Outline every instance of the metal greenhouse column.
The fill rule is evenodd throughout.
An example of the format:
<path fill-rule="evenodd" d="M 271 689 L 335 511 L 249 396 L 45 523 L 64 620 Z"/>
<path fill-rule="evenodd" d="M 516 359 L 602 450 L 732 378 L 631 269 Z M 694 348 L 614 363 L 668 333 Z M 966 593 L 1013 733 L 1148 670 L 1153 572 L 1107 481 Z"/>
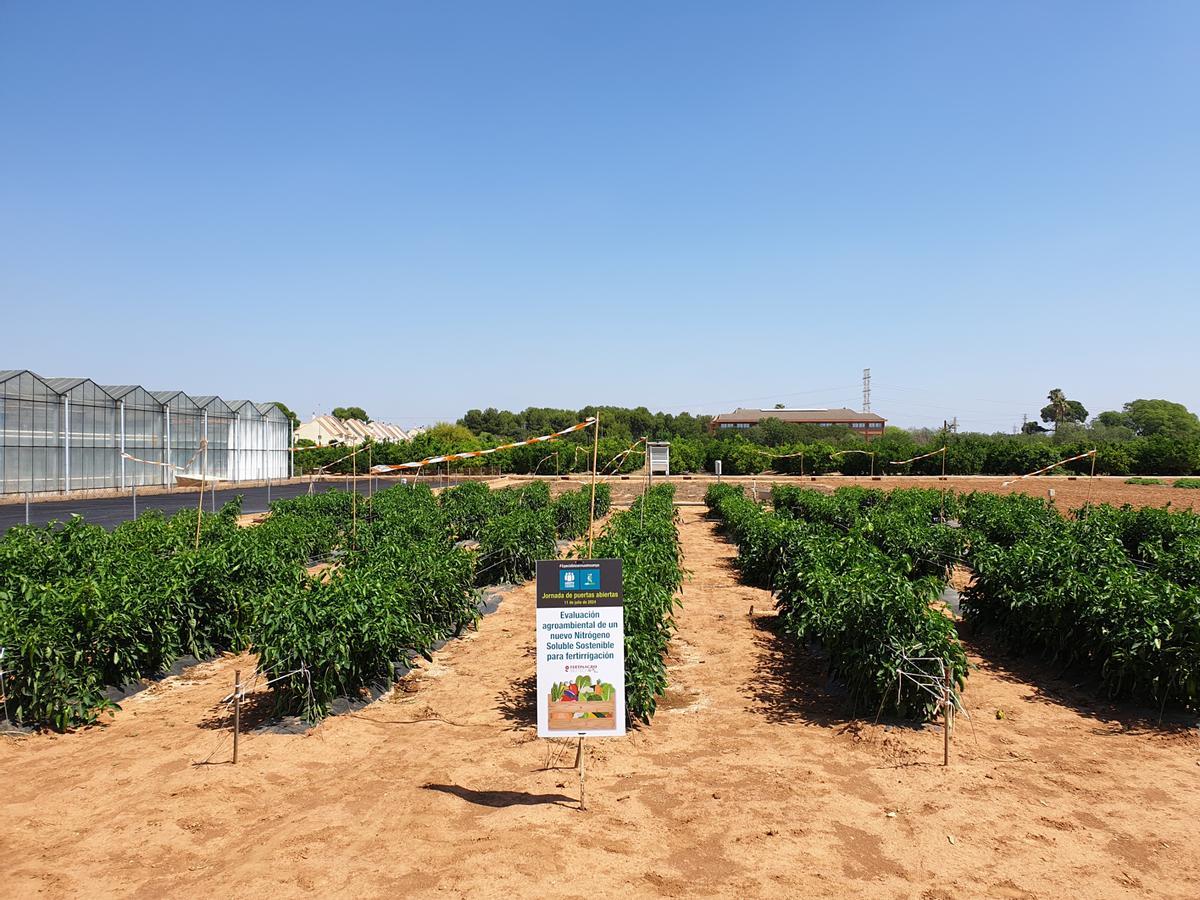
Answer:
<path fill-rule="evenodd" d="M 121 487 L 122 491 L 126 485 L 126 460 L 125 458 L 126 448 L 125 402 L 122 398 L 119 402 L 120 449 L 120 454 L 119 458 L 120 466 Z"/>
<path fill-rule="evenodd" d="M 69 397 L 64 395 L 63 398 L 63 454 L 64 458 L 63 477 L 63 488 L 64 492 L 70 492 L 70 412 Z"/>
<path fill-rule="evenodd" d="M 165 424 L 165 453 L 163 473 L 164 484 L 170 488 L 171 438 L 171 419 L 169 406 L 164 406 Z"/>

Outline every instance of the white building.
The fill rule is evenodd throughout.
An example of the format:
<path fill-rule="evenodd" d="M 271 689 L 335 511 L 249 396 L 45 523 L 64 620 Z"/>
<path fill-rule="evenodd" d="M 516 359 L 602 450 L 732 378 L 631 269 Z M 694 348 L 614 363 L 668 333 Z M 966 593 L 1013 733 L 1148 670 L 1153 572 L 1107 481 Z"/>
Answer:
<path fill-rule="evenodd" d="M 321 415 L 299 426 L 295 433 L 295 440 L 308 439 L 318 446 L 336 445 L 347 446 L 356 445 L 369 438 L 379 442 L 398 442 L 410 439 L 410 433 L 393 424 L 378 422 L 367 423 L 356 419 L 342 420 L 330 415 Z"/>

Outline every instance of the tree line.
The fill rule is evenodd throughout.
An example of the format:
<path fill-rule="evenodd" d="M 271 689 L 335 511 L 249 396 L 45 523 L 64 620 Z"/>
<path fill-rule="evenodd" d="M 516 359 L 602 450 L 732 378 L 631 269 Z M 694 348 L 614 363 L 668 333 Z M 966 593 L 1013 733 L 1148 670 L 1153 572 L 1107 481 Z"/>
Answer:
<path fill-rule="evenodd" d="M 396 464 L 434 456 L 488 448 L 561 430 L 600 412 L 601 424 L 598 459 L 601 470 L 641 438 L 671 442 L 671 470 L 678 473 L 712 472 L 718 459 L 725 474 L 753 474 L 774 471 L 795 474 L 941 474 L 942 454 L 903 465 L 897 463 L 946 447 L 945 464 L 948 475 L 1020 475 L 1094 449 L 1096 475 L 1188 475 L 1200 472 L 1200 420 L 1183 405 L 1163 400 L 1133 400 L 1118 411 L 1103 412 L 1089 423 L 1077 421 L 1077 411 L 1065 394 L 1057 404 L 1051 391 L 1048 413 L 1054 429 L 1015 434 L 958 433 L 948 430 L 887 428 L 881 437 L 868 441 L 848 427 L 790 424 L 769 416 L 750 428 L 708 433 L 711 416 L 652 412 L 644 407 L 591 406 L 576 410 L 531 407 L 520 412 L 493 409 L 468 411 L 456 424 L 442 423 L 408 441 L 370 444 L 356 458 L 330 466 L 330 472 L 366 471 L 368 464 Z M 555 442 L 524 446 L 453 464 L 452 471 L 486 470 L 518 473 L 561 474 L 588 471 L 591 463 L 591 433 L 585 430 Z M 350 451 L 345 447 L 301 448 L 296 451 L 297 470 L 305 473 L 334 462 Z M 612 466 L 625 473 L 640 469 L 645 460 L 640 447 Z M 1092 473 L 1091 458 L 1067 464 L 1062 471 L 1078 474 Z"/>

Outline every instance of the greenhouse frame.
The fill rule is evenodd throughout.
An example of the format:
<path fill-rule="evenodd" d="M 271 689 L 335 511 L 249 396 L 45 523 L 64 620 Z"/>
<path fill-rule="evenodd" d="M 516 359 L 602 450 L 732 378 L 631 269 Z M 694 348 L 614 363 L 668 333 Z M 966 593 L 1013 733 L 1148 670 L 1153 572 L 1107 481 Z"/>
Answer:
<path fill-rule="evenodd" d="M 179 476 L 232 482 L 290 478 L 291 474 L 292 427 L 290 418 L 275 403 L 227 402 L 214 395 L 191 396 L 179 390 L 149 391 L 137 385 L 103 385 L 86 378 L 44 378 L 28 370 L 0 370 L 0 494 L 110 490 L 152 485 L 171 487 Z"/>

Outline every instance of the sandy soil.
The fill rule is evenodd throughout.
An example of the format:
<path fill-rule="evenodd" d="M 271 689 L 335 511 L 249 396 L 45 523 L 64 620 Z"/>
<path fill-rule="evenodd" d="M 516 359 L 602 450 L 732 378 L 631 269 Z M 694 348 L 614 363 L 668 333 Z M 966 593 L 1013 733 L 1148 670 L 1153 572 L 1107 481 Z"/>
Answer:
<path fill-rule="evenodd" d="M 853 485 L 889 490 L 899 488 L 945 488 L 964 493 L 975 491 L 1004 494 L 1018 492 L 1045 498 L 1052 489 L 1055 502 L 1063 511 L 1076 508 L 1088 502 L 1162 507 L 1169 503 L 1173 509 L 1200 509 L 1200 490 L 1175 488 L 1169 484 L 1160 486 L 1127 485 L 1121 477 L 1080 478 L 1073 480 L 1065 476 L 1031 478 L 1006 484 L 1011 479 L 994 476 L 950 476 L 944 481 L 935 477 L 891 476 L 877 480 L 867 477 L 823 476 L 815 477 L 768 475 L 725 477 L 723 482 L 742 485 L 748 493 L 756 492 L 758 499 L 766 499 L 774 483 L 828 490 Z M 716 481 L 711 475 L 673 476 L 668 480 L 676 486 L 676 501 L 700 502 L 708 485 Z M 644 490 L 644 475 L 608 477 L 615 502 L 624 504 Z M 567 479 L 552 479 L 552 493 L 577 489 L 589 476 L 575 475 Z M 504 483 L 511 485 L 527 484 L 529 476 L 507 476 Z"/>
<path fill-rule="evenodd" d="M 1200 735 L 1192 722 L 1155 727 L 1150 713 L 1096 702 L 1041 667 L 1002 657 L 986 644 L 970 644 L 976 664 L 965 698 L 974 725 L 959 721 L 950 768 L 941 768 L 941 731 L 854 721 L 814 660 L 777 635 L 767 593 L 737 584 L 731 551 L 696 507 L 681 510 L 688 581 L 672 663 L 672 687 L 653 725 L 624 739 L 588 742 L 588 810 L 577 810 L 577 783 L 572 764 L 572 746 L 538 740 L 533 733 L 533 594 L 530 585 L 514 590 L 477 632 L 449 645 L 395 694 L 357 713 L 327 720 L 305 736 L 253 730 L 243 738 L 239 765 L 229 766 L 228 719 L 218 701 L 230 690 L 233 668 L 251 669 L 248 656 L 203 664 L 130 700 L 109 725 L 76 733 L 0 740 L 0 851 L 8 864 L 0 896 L 160 896 L 667 897 L 1200 897 Z"/>

